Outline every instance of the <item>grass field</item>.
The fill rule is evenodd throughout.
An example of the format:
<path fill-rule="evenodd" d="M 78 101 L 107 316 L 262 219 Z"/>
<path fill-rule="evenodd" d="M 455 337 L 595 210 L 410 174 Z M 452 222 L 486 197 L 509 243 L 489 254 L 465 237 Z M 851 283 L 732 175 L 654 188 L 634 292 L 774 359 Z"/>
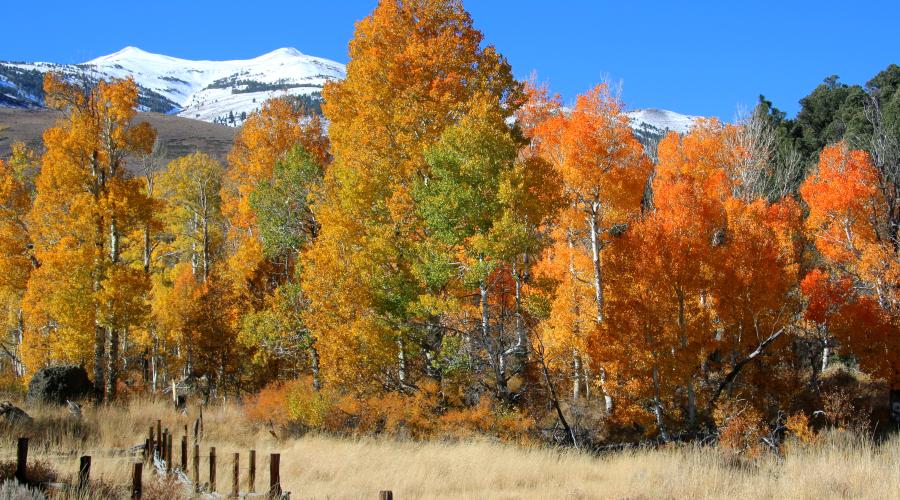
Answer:
<path fill-rule="evenodd" d="M 740 460 L 716 448 L 680 445 L 665 449 L 625 451 L 596 456 L 576 451 L 533 447 L 526 448 L 487 441 L 445 442 L 385 441 L 373 438 L 349 439 L 310 435 L 296 438 L 273 437 L 267 429 L 254 429 L 235 405 L 205 410 L 202 455 L 206 455 L 210 446 L 218 448 L 218 491 L 230 491 L 232 453 L 239 452 L 245 461 L 248 449 L 258 449 L 257 491 L 268 482 L 267 453 L 281 452 L 283 486 L 293 499 L 377 499 L 379 490 L 391 489 L 397 499 L 642 498 L 893 498 L 900 490 L 900 441 L 897 437 L 878 445 L 841 433 L 831 433 L 810 447 L 787 446 L 783 459 L 770 454 L 754 460 Z M 26 408 L 35 419 L 35 424 L 2 427 L 3 459 L 10 460 L 15 454 L 15 437 L 28 434 L 32 440 L 31 457 L 47 461 L 64 476 L 74 475 L 80 454 L 93 456 L 92 476 L 108 484 L 128 485 L 131 458 L 109 455 L 109 451 L 129 448 L 143 441 L 150 425 L 160 418 L 168 428 L 176 428 L 176 450 L 185 426 L 194 420 L 194 415 L 177 415 L 164 403 L 135 402 L 125 407 L 85 408 L 83 421 L 78 423 L 62 408 Z M 176 488 L 155 489 L 157 495 L 172 500 L 180 497 Z M 208 466 L 205 457 L 201 462 L 201 480 L 206 482 Z"/>

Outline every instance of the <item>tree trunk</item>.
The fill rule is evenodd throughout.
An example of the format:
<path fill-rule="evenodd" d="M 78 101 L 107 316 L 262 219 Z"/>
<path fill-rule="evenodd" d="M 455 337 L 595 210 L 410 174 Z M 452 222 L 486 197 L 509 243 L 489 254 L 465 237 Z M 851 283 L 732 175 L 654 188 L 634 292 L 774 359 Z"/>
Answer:
<path fill-rule="evenodd" d="M 105 397 L 106 401 L 110 402 L 115 399 L 116 388 L 119 371 L 119 332 L 117 328 L 108 325 L 106 335 L 109 341 L 109 349 L 107 353 L 107 368 L 105 390 Z M 114 266 L 119 263 L 120 246 L 118 229 L 116 217 L 112 216 L 110 221 L 109 230 L 110 245 L 109 254 L 110 265 Z"/>
<path fill-rule="evenodd" d="M 209 223 L 208 216 L 204 215 L 202 223 L 202 236 L 203 240 L 202 245 L 202 262 L 203 282 L 205 283 L 208 281 L 210 269 L 210 251 L 209 228 Z"/>
<path fill-rule="evenodd" d="M 197 249 L 196 232 L 198 228 L 198 216 L 195 211 L 192 217 L 191 222 L 191 263 L 192 275 L 194 276 L 195 280 L 199 278 L 199 270 L 200 266 L 199 257 Z"/>
<path fill-rule="evenodd" d="M 685 294 L 680 289 L 676 291 L 678 303 L 678 323 L 680 343 L 682 349 L 687 349 L 688 343 L 686 324 L 686 313 Z M 685 385 L 685 389 L 688 396 L 688 424 L 691 429 L 695 428 L 697 411 L 696 406 L 696 398 L 693 386 L 693 373 L 689 371 L 686 376 Z"/>
<path fill-rule="evenodd" d="M 143 267 L 145 274 L 150 275 L 151 266 L 152 260 L 152 254 L 151 237 L 150 228 L 149 224 L 145 224 L 143 231 Z"/>
<path fill-rule="evenodd" d="M 314 346 L 310 346 L 310 351 L 311 367 L 313 379 L 313 387 L 316 392 L 320 391 L 321 389 L 320 373 L 319 356 L 317 350 Z"/>
<path fill-rule="evenodd" d="M 105 374 L 107 333 L 105 327 L 100 323 L 99 311 L 95 311 L 93 367 L 94 384 L 97 402 L 101 403 L 104 399 L 105 389 Z M 105 245 L 105 240 L 104 236 L 105 230 L 101 216 L 98 213 L 95 217 L 95 240 L 96 254 L 94 262 L 92 291 L 95 295 L 100 292 L 104 265 Z M 99 205 L 99 192 L 96 200 Z M 95 169 L 96 167 L 96 153 L 95 155 Z"/>
<path fill-rule="evenodd" d="M 593 203 L 588 219 L 589 223 L 594 279 L 595 298 L 597 311 L 596 316 L 596 322 L 599 324 L 603 322 L 603 315 L 604 299 L 601 255 L 600 257 L 601 245 L 597 218 L 598 216 L 599 204 Z"/>
<path fill-rule="evenodd" d="M 658 364 L 654 361 L 653 368 L 653 379 L 655 395 L 654 400 L 654 412 L 660 433 L 660 437 L 665 441 L 669 440 L 664 421 L 663 412 L 661 402 L 661 395 Z"/>
<path fill-rule="evenodd" d="M 159 372 L 158 346 L 159 342 L 158 338 L 154 335 L 151 352 L 151 369 L 152 391 L 155 395 L 156 391 L 157 393 Z"/>
<path fill-rule="evenodd" d="M 573 382 L 572 385 L 572 394 L 573 400 L 578 401 L 582 395 L 582 379 L 583 375 L 582 368 L 582 359 L 577 349 L 573 349 L 573 357 L 572 368 L 573 372 L 572 377 Z"/>
<path fill-rule="evenodd" d="M 402 339 L 398 338 L 396 341 L 398 348 L 398 377 L 400 384 L 402 387 L 406 385 L 407 377 L 407 366 L 405 348 Z"/>
<path fill-rule="evenodd" d="M 479 285 L 480 303 L 481 316 L 480 321 L 481 333 L 488 356 L 494 372 L 496 396 L 500 399 L 507 401 L 509 394 L 506 377 L 504 368 L 503 349 L 499 338 L 495 340 L 490 334 L 490 322 L 489 293 L 486 280 L 482 280 Z"/>
<path fill-rule="evenodd" d="M 523 277 L 515 265 L 513 268 L 513 274 L 515 285 L 515 322 L 516 344 L 513 351 L 515 361 L 514 372 L 521 372 L 528 362 L 529 350 L 529 346 L 528 333 L 526 328 L 522 311 L 522 299 Z M 526 254 L 525 259 L 525 265 L 527 265 L 528 257 Z"/>
<path fill-rule="evenodd" d="M 105 374 L 106 352 L 106 329 L 99 324 L 95 326 L 93 372 L 97 401 L 103 403 L 105 391 Z"/>
<path fill-rule="evenodd" d="M 599 203 L 594 202 L 591 207 L 591 211 L 588 218 L 590 234 L 594 280 L 595 301 L 597 310 L 596 317 L 596 322 L 598 325 L 602 324 L 604 319 L 603 310 L 605 300 L 603 286 L 603 275 L 601 255 L 602 246 L 602 242 L 600 241 L 599 212 L 601 208 Z M 605 408 L 608 415 L 611 415 L 614 408 L 613 399 L 606 390 L 606 370 L 601 366 L 600 369 L 601 389 L 604 395 Z"/>
<path fill-rule="evenodd" d="M 551 403 L 555 410 L 560 423 L 576 448 L 578 447 L 577 439 L 571 427 L 568 423 L 561 408 L 555 387 L 550 377 L 549 371 L 544 354 L 543 344 L 541 343 L 539 347 L 540 351 L 538 353 L 543 375 L 549 391 Z"/>
<path fill-rule="evenodd" d="M 17 312 L 17 323 L 14 356 L 14 368 L 16 377 L 20 378 L 24 375 L 25 367 L 21 359 L 21 347 L 24 340 L 24 321 L 23 310 L 20 308 Z"/>
<path fill-rule="evenodd" d="M 605 408 L 607 415 L 612 415 L 614 408 L 614 401 L 612 397 L 607 390 L 607 374 L 605 368 L 600 367 L 600 386 L 603 393 L 604 397 Z"/>
<path fill-rule="evenodd" d="M 716 402 L 724 390 L 731 385 L 745 365 L 751 362 L 765 352 L 766 349 L 786 332 L 783 326 L 759 344 L 755 350 L 742 359 L 736 362 L 731 370 L 720 383 L 711 397 L 707 406 L 707 411 L 711 412 Z"/>
<path fill-rule="evenodd" d="M 107 358 L 107 373 L 105 389 L 105 401 L 112 402 L 116 396 L 116 387 L 119 371 L 119 331 L 114 328 L 107 328 L 107 334 L 109 341 L 109 346 Z"/>

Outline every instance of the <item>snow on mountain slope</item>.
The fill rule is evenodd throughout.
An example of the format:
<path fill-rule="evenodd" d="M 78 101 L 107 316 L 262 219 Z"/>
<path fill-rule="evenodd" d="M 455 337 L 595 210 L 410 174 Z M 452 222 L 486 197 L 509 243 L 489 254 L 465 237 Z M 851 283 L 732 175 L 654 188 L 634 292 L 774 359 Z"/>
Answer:
<path fill-rule="evenodd" d="M 696 116 L 684 115 L 670 111 L 652 108 L 634 110 L 626 113 L 631 123 L 632 127 L 639 130 L 643 128 L 652 128 L 661 132 L 672 131 L 683 134 L 689 131 L 701 117 Z"/>
<path fill-rule="evenodd" d="M 271 97 L 289 95 L 308 95 L 319 91 L 329 79 L 342 79 L 345 75 L 345 65 L 324 59 L 306 55 L 293 48 L 282 48 L 249 60 L 212 61 L 193 61 L 149 53 L 134 47 L 128 47 L 118 52 L 89 61 L 83 65 L 95 68 L 98 72 L 119 78 L 133 76 L 139 84 L 167 98 L 181 107 L 180 115 L 207 121 L 226 118 L 231 113 L 239 120 L 241 115 L 258 109 L 263 102 Z"/>
<path fill-rule="evenodd" d="M 260 107 L 265 100 L 277 96 L 309 96 L 319 92 L 327 81 L 345 77 L 345 65 L 330 60 L 306 55 L 293 48 L 282 48 L 249 60 L 209 61 L 194 61 L 147 52 L 135 47 L 127 47 L 115 53 L 99 57 L 79 65 L 60 65 L 48 63 L 0 63 L 0 78 L 14 85 L 19 82 L 15 89 L 6 92 L 9 101 L 17 100 L 20 107 L 39 105 L 41 99 L 26 91 L 25 87 L 33 88 L 44 72 L 51 71 L 60 72 L 68 78 L 92 82 L 132 76 L 141 89 L 142 106 L 149 110 L 171 113 L 200 120 L 238 125 L 246 115 Z M 4 101 L 0 95 L 0 105 Z"/>

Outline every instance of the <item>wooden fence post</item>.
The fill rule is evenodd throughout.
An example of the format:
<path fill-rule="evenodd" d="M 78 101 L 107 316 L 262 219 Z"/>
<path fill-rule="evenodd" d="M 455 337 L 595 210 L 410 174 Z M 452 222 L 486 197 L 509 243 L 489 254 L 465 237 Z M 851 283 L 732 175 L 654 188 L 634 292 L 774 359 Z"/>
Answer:
<path fill-rule="evenodd" d="M 27 481 L 27 462 L 29 438 L 25 437 L 19 437 L 17 443 L 17 461 L 15 477 L 18 481 L 23 483 Z"/>
<path fill-rule="evenodd" d="M 195 419 L 194 426 L 194 444 L 199 444 L 199 440 L 200 436 L 199 437 L 200 429 L 200 422 L 199 418 Z"/>
<path fill-rule="evenodd" d="M 153 455 L 154 455 L 155 441 L 154 429 L 153 425 L 150 425 L 149 430 L 149 446 L 147 451 L 148 457 L 148 462 L 152 463 Z"/>
<path fill-rule="evenodd" d="M 385 491 L 380 491 L 380 492 L 379 496 L 380 500 L 393 500 L 393 495 L 392 491 L 388 490 L 383 490 Z"/>
<path fill-rule="evenodd" d="M 80 459 L 79 469 L 78 484 L 78 489 L 83 490 L 89 486 L 89 482 L 91 463 L 91 456 L 81 456 Z"/>
<path fill-rule="evenodd" d="M 158 438 L 158 442 L 162 440 L 162 431 L 161 420 L 157 419 L 157 427 L 156 431 Z M 157 443 L 156 449 L 160 451 L 160 448 L 158 444 Z M 162 456 L 162 452 L 161 450 L 159 454 L 161 458 Z"/>
<path fill-rule="evenodd" d="M 186 475 L 188 471 L 188 437 L 186 432 L 182 439 L 181 444 L 181 469 Z"/>
<path fill-rule="evenodd" d="M 199 470 L 200 466 L 200 449 L 199 444 L 194 444 L 193 465 L 193 481 L 195 485 L 195 492 L 200 492 L 200 474 Z"/>
<path fill-rule="evenodd" d="M 167 472 L 171 473 L 174 466 L 173 463 L 173 443 L 174 433 L 168 434 L 166 453 Z"/>
<path fill-rule="evenodd" d="M 210 448 L 209 463 L 209 475 L 210 491 L 215 493 L 216 489 L 216 450 L 215 446 Z"/>
<path fill-rule="evenodd" d="M 240 475 L 239 470 L 239 453 L 234 453 L 233 458 L 232 485 L 232 497 L 239 498 L 239 479 Z"/>
<path fill-rule="evenodd" d="M 142 494 L 142 473 L 143 463 L 138 462 L 133 465 L 132 486 L 132 490 L 131 499 L 137 499 L 141 498 Z"/>
<path fill-rule="evenodd" d="M 249 462 L 248 487 L 250 493 L 255 493 L 256 465 L 256 450 L 250 450 L 249 455 Z"/>
<path fill-rule="evenodd" d="M 269 496 L 273 498 L 281 498 L 282 494 L 282 490 L 280 480 L 280 454 L 270 454 L 270 479 Z"/>

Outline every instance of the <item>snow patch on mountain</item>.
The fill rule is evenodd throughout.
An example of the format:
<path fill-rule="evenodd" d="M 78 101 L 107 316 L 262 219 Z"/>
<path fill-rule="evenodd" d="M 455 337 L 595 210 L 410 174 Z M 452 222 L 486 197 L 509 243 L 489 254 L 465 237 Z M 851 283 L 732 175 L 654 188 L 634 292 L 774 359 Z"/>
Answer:
<path fill-rule="evenodd" d="M 638 130 L 649 128 L 664 133 L 668 131 L 672 131 L 682 134 L 689 132 L 701 117 L 680 114 L 672 111 L 652 108 L 634 110 L 626 113 L 630 121 L 632 128 Z"/>

